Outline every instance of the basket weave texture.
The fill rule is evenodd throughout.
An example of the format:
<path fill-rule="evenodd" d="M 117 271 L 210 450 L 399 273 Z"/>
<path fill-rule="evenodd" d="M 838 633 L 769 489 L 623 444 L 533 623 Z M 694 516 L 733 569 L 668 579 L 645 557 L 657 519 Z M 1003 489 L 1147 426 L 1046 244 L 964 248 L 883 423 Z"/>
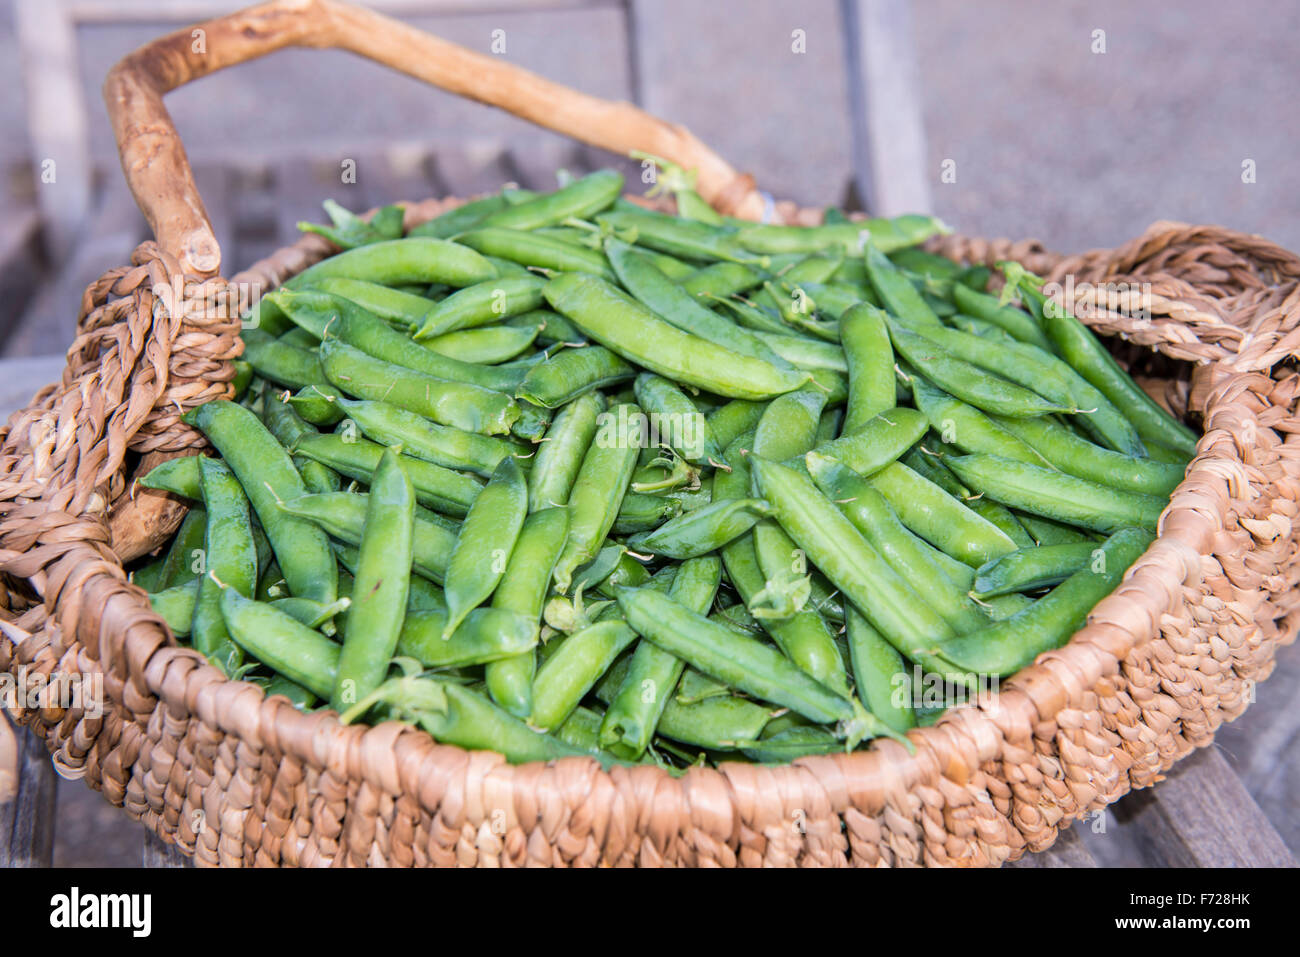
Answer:
<path fill-rule="evenodd" d="M 1053 279 L 1150 283 L 1150 319 L 1103 312 L 1088 320 L 1100 334 L 1128 339 L 1133 356 L 1167 356 L 1156 382 L 1161 398 L 1205 423 L 1198 453 L 1163 518 L 1160 537 L 1070 642 L 1004 683 L 1000 694 L 911 733 L 915 755 L 887 740 L 854 754 L 805 758 L 786 768 L 732 764 L 673 777 L 652 767 L 602 769 L 589 758 L 515 767 L 496 755 L 436 744 L 425 732 L 396 724 L 342 727 L 333 712 L 304 714 L 250 684 L 228 681 L 195 652 L 179 648 L 140 590 L 126 581 L 121 562 L 156 545 L 174 528 L 184 507 L 134 487 L 133 477 L 163 458 L 202 450 L 203 438 L 178 420 L 182 410 L 227 394 L 240 344 L 228 283 L 184 276 L 176 260 L 149 241 L 86 290 L 66 372 L 0 429 L 0 569 L 4 577 L 0 671 L 102 674 L 106 705 L 100 718 L 81 709 L 21 708 L 13 715 L 43 738 L 63 776 L 78 777 L 204 865 L 363 865 L 996 865 L 1050 845 L 1061 827 L 1147 785 L 1243 710 L 1298 626 L 1297 499 L 1300 489 L 1296 356 L 1300 341 L 1300 258 L 1262 239 L 1215 227 L 1159 223 L 1125 246 L 1063 259 L 1032 243 L 945 237 L 931 247 L 963 262 L 1014 259 Z M 270 288 L 333 250 L 311 235 L 230 280 Z M 429 201 L 407 207 L 408 226 L 429 218 L 455 201 Z M 163 289 L 184 285 L 183 310 Z M 786 220 L 804 217 L 781 205 Z"/>

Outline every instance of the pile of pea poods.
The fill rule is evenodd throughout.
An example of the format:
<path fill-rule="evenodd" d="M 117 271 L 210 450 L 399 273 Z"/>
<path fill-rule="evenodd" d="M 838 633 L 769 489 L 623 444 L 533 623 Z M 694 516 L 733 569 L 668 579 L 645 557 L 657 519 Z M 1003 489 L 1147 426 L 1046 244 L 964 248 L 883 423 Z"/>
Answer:
<path fill-rule="evenodd" d="M 623 177 L 609 170 L 570 180 L 548 195 L 513 189 L 460 206 L 404 233 L 402 208 L 386 207 L 365 220 L 330 202 L 331 226 L 304 224 L 341 248 L 261 299 L 246 318 L 233 398 L 196 407 L 185 416 L 216 452 L 169 460 L 140 481 L 193 503 L 167 551 L 132 571 L 173 633 L 223 670 L 307 709 L 335 708 L 345 722 L 411 721 L 444 743 L 499 752 L 514 763 L 578 755 L 679 769 L 707 761 L 773 762 L 857 748 L 875 736 L 898 737 L 1065 642 L 1144 550 L 1195 448 L 1195 434 L 1144 393 L 1083 324 L 1042 293 L 1042 281 L 1008 262 L 990 294 L 990 269 L 959 265 L 919 248 L 944 227 L 925 215 L 851 221 L 833 211 L 821 227 L 761 225 L 719 217 L 693 192 L 690 177 L 665 164 L 662 176 L 682 215 L 664 215 L 620 198 Z"/>

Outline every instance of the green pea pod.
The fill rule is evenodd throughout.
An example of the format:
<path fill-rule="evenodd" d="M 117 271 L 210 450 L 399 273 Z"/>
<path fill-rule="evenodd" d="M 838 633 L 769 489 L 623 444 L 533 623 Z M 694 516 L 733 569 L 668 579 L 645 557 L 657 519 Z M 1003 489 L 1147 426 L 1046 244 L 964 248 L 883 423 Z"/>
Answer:
<path fill-rule="evenodd" d="M 338 474 L 326 464 L 297 454 L 296 448 L 299 443 L 311 437 L 319 437 L 319 431 L 300 417 L 291 403 L 279 395 L 268 394 L 263 397 L 262 418 L 268 429 L 277 440 L 291 452 L 291 459 L 302 477 L 305 486 L 309 492 L 338 491 L 341 485 Z"/>
<path fill-rule="evenodd" d="M 156 466 L 137 481 L 142 487 L 166 492 L 196 501 L 202 501 L 198 455 L 187 455 L 165 461 Z"/>
<path fill-rule="evenodd" d="M 686 513 L 659 526 L 653 530 L 635 535 L 627 540 L 627 547 L 634 552 L 655 554 L 678 561 L 684 561 L 702 556 L 718 549 L 753 528 L 756 522 L 770 514 L 766 501 L 752 497 L 714 502 Z"/>
<path fill-rule="evenodd" d="M 695 297 L 676 284 L 653 264 L 646 261 L 634 247 L 611 237 L 605 240 L 606 254 L 624 288 L 637 300 L 659 317 L 682 331 L 698 336 L 724 348 L 759 359 L 781 368 L 787 365 L 768 346 L 752 334 L 701 304 Z"/>
<path fill-rule="evenodd" d="M 533 512 L 524 521 L 503 578 L 493 596 L 491 607 L 511 612 L 530 623 L 535 638 L 554 568 L 568 535 L 568 510 L 563 507 L 552 507 Z M 532 712 L 532 685 L 536 668 L 536 656 L 531 646 L 524 652 L 489 663 L 485 671 L 485 681 L 490 695 L 497 704 L 516 716 L 526 718 Z"/>
<path fill-rule="evenodd" d="M 896 404 L 894 361 L 887 324 L 880 310 L 866 304 L 857 304 L 840 317 L 840 339 L 845 355 L 849 381 L 847 409 L 841 431 L 846 437 L 859 431 L 876 416 L 894 408 Z"/>
<path fill-rule="evenodd" d="M 289 596 L 272 600 L 270 604 L 277 609 L 285 612 L 300 622 L 333 638 L 337 631 L 332 619 L 346 613 L 351 604 L 350 596 L 343 597 L 329 605 L 323 605 L 310 599 Z"/>
<path fill-rule="evenodd" d="M 233 401 L 240 401 L 246 396 L 254 375 L 254 370 L 249 363 L 241 359 L 233 362 L 235 372 L 231 381 L 232 397 Z"/>
<path fill-rule="evenodd" d="M 1028 547 L 1064 544 L 1071 544 L 1096 541 L 1093 536 L 1070 525 L 1021 512 L 1013 512 L 1014 515 L 1030 535 L 1032 544 Z"/>
<path fill-rule="evenodd" d="M 552 193 L 492 212 L 482 222 L 483 226 L 530 230 L 557 224 L 571 218 L 586 219 L 604 209 L 618 197 L 623 185 L 623 175 L 611 170 L 601 170 L 589 174 Z"/>
<path fill-rule="evenodd" d="M 878 247 L 868 245 L 863 252 L 868 277 L 883 306 L 889 313 L 910 326 L 931 327 L 941 327 L 941 322 L 932 307 L 902 271 L 897 268 Z"/>
<path fill-rule="evenodd" d="M 324 699 L 328 699 L 333 692 L 338 671 L 341 648 L 338 644 L 267 603 L 247 599 L 232 588 L 224 588 L 221 595 L 220 608 L 231 637 L 251 656 L 276 672 Z"/>
<path fill-rule="evenodd" d="M 778 523 L 770 518 L 756 523 L 753 534 L 754 551 L 765 580 L 763 590 L 746 603 L 751 613 L 760 618 L 786 619 L 801 611 L 809 599 L 811 586 L 805 559 Z M 813 446 L 825 397 L 815 389 L 806 388 L 776 398 L 770 402 L 756 429 L 752 445 L 754 454 L 780 461 L 801 456 Z M 799 658 L 798 652 L 792 652 L 792 657 Z"/>
<path fill-rule="evenodd" d="M 953 636 L 954 630 L 931 606 L 924 602 L 911 585 L 895 572 L 830 500 L 826 499 L 806 475 L 756 456 L 750 456 L 755 492 L 768 500 L 783 528 L 816 566 L 901 653 L 925 666 L 936 636 Z"/>
<path fill-rule="evenodd" d="M 816 451 L 826 457 L 834 459 L 862 476 L 872 475 L 896 461 L 928 431 L 929 423 L 923 413 L 911 408 L 897 407 L 879 413 L 851 433 L 847 431 L 840 438 L 817 447 Z"/>
<path fill-rule="evenodd" d="M 808 471 L 821 491 L 838 506 L 868 542 L 903 579 L 959 633 L 984 625 L 984 617 L 962 588 L 954 586 L 941 565 L 935 561 L 929 549 L 902 524 L 883 496 L 866 481 L 832 459 L 811 451 L 806 458 Z"/>
<path fill-rule="evenodd" d="M 682 511 L 682 502 L 664 496 L 627 491 L 621 503 L 610 533 L 618 535 L 630 535 L 648 532 L 678 517 Z"/>
<path fill-rule="evenodd" d="M 266 300 L 275 299 L 293 322 L 323 340 L 327 334 L 377 359 L 440 379 L 471 384 L 501 392 L 513 392 L 527 370 L 504 366 L 495 367 L 459 361 L 425 348 L 375 315 L 344 298 L 315 290 L 298 291 L 281 289 L 266 296 Z"/>
<path fill-rule="evenodd" d="M 834 753 L 843 748 L 833 734 L 815 726 L 801 726 L 787 729 L 772 736 L 740 744 L 739 749 L 747 758 L 761 764 L 789 764 L 801 757 Z"/>
<path fill-rule="evenodd" d="M 1036 321 L 1026 312 L 1009 305 L 1001 305 L 998 297 L 977 291 L 957 283 L 953 288 L 954 303 L 963 313 L 992 324 L 1008 333 L 1017 340 L 1037 346 L 1047 352 L 1052 352 L 1052 344 Z"/>
<path fill-rule="evenodd" d="M 463 329 L 443 334 L 423 343 L 426 348 L 448 357 L 471 363 L 497 364 L 514 358 L 532 345 L 543 327 L 543 323 L 539 322 L 531 326 L 517 326 L 501 324 L 479 328 Z"/>
<path fill-rule="evenodd" d="M 511 397 L 473 384 L 439 379 L 372 357 L 360 350 L 332 338 L 322 342 L 319 350 L 320 362 L 329 381 L 342 391 L 357 398 L 384 402 L 420 415 L 441 425 L 489 435 L 507 434 L 519 415 L 518 407 Z"/>
<path fill-rule="evenodd" d="M 622 620 L 609 620 L 595 623 L 563 639 L 554 653 L 538 668 L 533 687 L 533 709 L 529 722 L 534 728 L 547 729 L 559 727 L 610 666 L 616 657 L 636 639 L 636 633 Z"/>
<path fill-rule="evenodd" d="M 1015 550 L 1017 545 L 1006 533 L 930 480 L 903 464 L 894 462 L 870 476 L 870 484 L 885 497 L 905 526 L 949 555 L 973 567 Z"/>
<path fill-rule="evenodd" d="M 698 614 L 667 596 L 645 589 L 619 589 L 618 601 L 633 630 L 696 668 L 754 696 L 791 709 L 816 722 L 836 725 L 836 734 L 847 739 L 850 749 L 867 736 L 899 736 L 863 709 L 859 703 L 836 694 L 800 670 L 774 648 L 741 635 Z"/>
<path fill-rule="evenodd" d="M 1027 548 L 1008 554 L 982 566 L 977 570 L 972 589 L 973 594 L 981 599 L 1000 595 L 1029 591 L 1060 583 L 1076 572 L 1086 568 L 1100 552 L 1096 542 L 1082 542 Z"/>
<path fill-rule="evenodd" d="M 753 357 L 736 354 L 706 340 L 685 333 L 661 319 L 609 283 L 590 276 L 566 273 L 551 280 L 544 291 L 548 302 L 593 339 L 632 362 L 672 380 L 733 398 L 761 399 L 788 392 L 802 384 L 807 375 L 781 369 Z"/>
<path fill-rule="evenodd" d="M 977 409 L 947 394 L 918 375 L 912 381 L 913 397 L 918 409 L 925 415 L 933 428 L 962 450 L 992 454 L 1049 468 L 1049 461 L 1032 447 Z M 1009 422 L 1018 421 L 1032 422 L 1036 419 L 1005 419 Z"/>
<path fill-rule="evenodd" d="M 415 413 L 380 401 L 338 399 L 333 400 L 366 437 L 387 446 L 398 445 L 408 454 L 447 468 L 473 472 L 489 478 L 500 462 L 516 453 L 516 446 L 505 440 L 434 423 Z"/>
<path fill-rule="evenodd" d="M 432 306 L 413 337 L 418 340 L 430 340 L 453 331 L 473 328 L 497 322 L 504 318 L 533 310 L 542 304 L 541 292 L 546 280 L 536 276 L 522 276 L 510 278 L 497 278 L 458 291 Z"/>
<path fill-rule="evenodd" d="M 566 504 L 585 455 L 596 433 L 598 416 L 604 410 L 604 400 L 600 392 L 587 392 L 567 404 L 556 417 L 540 446 L 529 480 L 530 510 L 535 511 L 552 506 Z"/>
<path fill-rule="evenodd" d="M 535 622 L 513 612 L 491 607 L 480 607 L 472 610 L 447 638 L 442 637 L 447 623 L 446 609 L 432 609 L 406 612 L 396 650 L 399 655 L 414 658 L 428 668 L 446 668 L 493 663 L 531 654 L 538 640 L 538 630 Z"/>
<path fill-rule="evenodd" d="M 193 578 L 179 584 L 149 593 L 148 597 L 153 610 L 162 617 L 175 636 L 184 637 L 189 635 L 200 583 L 199 578 Z"/>
<path fill-rule="evenodd" d="M 269 699 L 274 696 L 281 696 L 287 698 L 294 707 L 304 711 L 311 710 L 319 699 L 309 690 L 281 675 L 275 675 L 263 685 L 264 696 Z"/>
<path fill-rule="evenodd" d="M 722 450 L 717 443 L 706 419 L 689 397 L 673 383 L 657 375 L 644 373 L 636 378 L 634 387 L 638 404 L 650 418 L 653 432 L 659 437 L 659 443 L 668 445 L 687 461 L 701 465 L 722 461 Z"/>
<path fill-rule="evenodd" d="M 482 488 L 482 484 L 471 476 L 403 454 L 400 458 L 403 469 L 411 479 L 419 503 L 436 511 L 459 517 L 464 515 Z M 368 484 L 379 464 L 384 447 L 360 437 L 318 433 L 303 435 L 292 448 L 295 456 L 318 462 L 348 477 Z"/>
<path fill-rule="evenodd" d="M 734 399 L 706 415 L 706 420 L 719 448 L 725 449 L 743 434 L 752 430 L 756 427 L 766 408 L 766 403 L 739 399 Z"/>
<path fill-rule="evenodd" d="M 1096 445 L 1076 435 L 1073 431 L 1046 418 L 996 420 L 1002 428 L 1018 437 L 1037 452 L 1042 462 L 1075 476 L 1123 490 L 1168 497 L 1185 477 L 1184 465 L 1158 462 L 1150 458 L 1137 458 Z M 994 451 L 990 449 L 970 449 L 970 451 Z"/>
<path fill-rule="evenodd" d="M 308 494 L 280 503 L 279 508 L 286 514 L 307 522 L 350 545 L 359 545 L 363 534 L 368 505 L 368 494 L 348 492 Z M 455 532 L 417 513 L 414 522 L 411 568 L 427 578 L 439 583 L 443 582 L 450 556 L 456 540 Z"/>
<path fill-rule="evenodd" d="M 205 539 L 205 574 L 201 577 L 190 633 L 193 646 L 226 674 L 231 676 L 242 662 L 242 653 L 231 641 L 220 611 L 220 593 L 223 587 L 230 587 L 251 598 L 256 587 L 258 567 L 257 553 L 253 538 L 248 500 L 234 475 L 225 464 L 215 459 L 203 457 L 198 460 L 203 498 L 208 516 Z"/>
<path fill-rule="evenodd" d="M 615 209 L 597 216 L 596 223 L 620 233 L 635 232 L 636 244 L 681 258 L 708 261 L 761 262 L 761 257 L 757 257 L 739 244 L 735 230 L 696 221 L 685 221 L 675 217 L 639 208 L 616 207 Z"/>
<path fill-rule="evenodd" d="M 406 611 L 414 545 L 415 498 L 413 488 L 394 450 L 386 449 L 370 485 L 360 542 L 355 585 L 330 705 L 341 711 L 369 694 L 383 682 L 401 634 Z"/>
<path fill-rule="evenodd" d="M 442 638 L 448 639 L 470 611 L 488 599 L 504 575 L 508 560 L 527 513 L 527 485 L 515 458 L 505 458 L 500 464 L 469 510 L 456 541 L 445 576 L 444 589 L 448 612 Z"/>
<path fill-rule="evenodd" d="M 284 387 L 297 389 L 326 381 L 317 356 L 308 350 L 288 345 L 270 336 L 260 329 L 245 329 L 240 333 L 245 346 L 244 357 L 260 377 Z"/>
<path fill-rule="evenodd" d="M 757 224 L 742 226 L 737 238 L 743 247 L 754 252 L 774 254 L 795 252 L 804 253 L 837 248 L 852 253 L 862 252 L 865 238 L 869 240 L 869 245 L 885 253 L 924 242 L 928 238 L 948 231 L 941 221 L 929 216 L 905 215 L 891 219 L 868 219 L 854 222 L 810 227 Z"/>
<path fill-rule="evenodd" d="M 218 400 L 195 408 L 185 415 L 184 421 L 202 431 L 217 449 L 244 489 L 270 542 L 291 593 L 329 604 L 337 598 L 337 566 L 325 535 L 316 524 L 279 510 L 279 502 L 306 495 L 306 489 L 288 454 L 252 412 L 234 403 Z"/>
<path fill-rule="evenodd" d="M 747 291 L 761 284 L 763 277 L 761 271 L 744 264 L 723 261 L 711 264 L 696 270 L 679 282 L 681 289 L 697 300 L 729 296 Z"/>
<path fill-rule="evenodd" d="M 659 720 L 681 677 L 685 662 L 669 652 L 643 639 L 638 642 L 619 690 L 609 705 L 601 727 L 600 744 L 617 756 L 630 760 L 638 758 L 649 745 Z M 716 594 L 721 574 L 721 562 L 715 557 L 689 559 L 679 570 L 669 591 L 671 597 L 697 613 L 706 613 Z"/>
<path fill-rule="evenodd" d="M 554 577 L 556 589 L 562 594 L 567 593 L 574 571 L 595 557 L 613 524 L 633 473 L 641 446 L 642 415 L 636 405 L 622 404 L 598 415 L 598 430 L 584 456 L 569 496 L 570 528 L 568 540 L 557 564 Z"/>
<path fill-rule="evenodd" d="M 961 669 L 987 675 L 1010 675 L 1031 663 L 1041 653 L 1061 646 L 1085 621 L 1095 605 L 1118 585 L 1124 574 L 1153 541 L 1154 536 L 1145 529 L 1124 528 L 1117 531 L 1101 545 L 1098 556 L 1086 567 L 1076 572 L 1049 593 L 1011 616 L 975 632 L 938 643 L 938 652 L 941 657 Z"/>
<path fill-rule="evenodd" d="M 548 236 L 508 229 L 485 227 L 458 236 L 458 241 L 485 254 L 496 256 L 525 266 L 561 272 L 578 272 L 613 280 L 615 276 L 602 253 L 577 244 Z"/>
<path fill-rule="evenodd" d="M 756 306 L 753 302 L 744 300 L 738 297 L 713 297 L 707 297 L 725 307 L 732 314 L 739 325 L 756 333 L 766 333 L 770 335 L 787 335 L 792 331 L 776 313 Z"/>
<path fill-rule="evenodd" d="M 350 301 L 383 320 L 411 329 L 417 328 L 434 303 L 431 299 L 384 285 L 363 280 L 336 277 L 322 279 L 311 284 L 306 291 L 319 291 Z"/>
<path fill-rule="evenodd" d="M 1056 300 L 1050 300 L 1044 309 L 1043 322 L 1048 336 L 1061 356 L 1130 420 L 1141 437 L 1181 451 L 1190 456 L 1196 453 L 1197 438 L 1194 432 L 1171 415 L 1135 383 L 1089 329 L 1057 304 Z M 1022 289 L 1033 281 L 1027 278 L 1021 282 Z"/>
<path fill-rule="evenodd" d="M 1168 503 L 1168 498 L 1118 490 L 1056 471 L 990 455 L 977 454 L 956 457 L 947 461 L 948 466 L 970 487 L 1004 504 L 1032 514 L 1106 533 L 1127 526 L 1155 529 L 1161 514 Z"/>
<path fill-rule="evenodd" d="M 521 383 L 516 393 L 517 397 L 547 408 L 558 408 L 586 392 L 635 378 L 636 370 L 615 353 L 601 346 L 563 349 L 554 356 L 534 366 Z"/>
<path fill-rule="evenodd" d="M 780 335 L 759 331 L 756 336 L 785 362 L 796 368 L 805 370 L 826 369 L 837 372 L 848 372 L 848 365 L 843 350 L 836 344 L 795 335 Z"/>
<path fill-rule="evenodd" d="M 919 335 L 896 323 L 890 323 L 891 338 L 898 352 L 925 377 L 950 394 L 983 411 L 1018 417 L 1043 415 L 1058 412 L 1074 412 L 1078 409 L 1071 404 L 1058 404 L 1037 393 L 956 357 L 932 339 Z"/>
<path fill-rule="evenodd" d="M 507 205 L 505 197 L 499 194 L 495 194 L 457 206 L 411 229 L 407 236 L 448 239 L 476 226 L 488 216 L 502 209 Z"/>
<path fill-rule="evenodd" d="M 917 726 L 912 704 L 912 684 L 907 665 L 900 653 L 875 630 L 862 614 L 850 607 L 846 615 L 847 635 L 856 690 L 867 709 L 890 727 L 901 733 Z"/>
<path fill-rule="evenodd" d="M 340 277 L 365 280 L 390 286 L 418 283 L 444 283 L 458 287 L 471 285 L 494 278 L 496 269 L 477 252 L 465 245 L 433 238 L 408 238 L 372 243 L 336 254 L 319 262 L 288 280 L 285 285 L 294 289 L 306 287 L 324 278 Z"/>

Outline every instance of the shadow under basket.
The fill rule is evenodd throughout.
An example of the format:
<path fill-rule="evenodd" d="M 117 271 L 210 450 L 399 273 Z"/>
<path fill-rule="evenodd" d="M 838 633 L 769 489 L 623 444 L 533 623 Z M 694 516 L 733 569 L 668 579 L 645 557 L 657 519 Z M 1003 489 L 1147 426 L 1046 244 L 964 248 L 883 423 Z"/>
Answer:
<path fill-rule="evenodd" d="M 1243 711 L 1297 629 L 1297 541 L 1300 258 L 1266 241 L 1218 227 L 1160 223 L 1120 248 L 1061 258 L 1032 243 L 944 237 L 929 247 L 963 263 L 1015 260 L 1056 282 L 1149 283 L 1149 317 L 1102 311 L 1085 319 L 1174 411 L 1203 429 L 1197 453 L 1161 520 L 1159 537 L 1069 642 L 1002 683 L 1000 692 L 910 733 L 915 754 L 886 739 L 855 753 L 803 758 L 789 766 L 721 765 L 674 776 L 654 767 L 603 769 L 588 757 L 514 767 L 495 754 L 460 750 L 404 725 L 342 726 L 333 712 L 303 713 L 251 684 L 231 681 L 174 639 L 122 565 L 158 546 L 177 527 L 184 505 L 135 486 L 134 479 L 159 461 L 205 447 L 203 438 L 179 420 L 183 410 L 228 395 L 241 340 L 232 286 L 274 287 L 334 250 L 323 238 L 309 235 L 228 281 L 210 276 L 199 244 L 177 241 L 174 222 L 151 215 L 158 237 L 88 288 L 62 382 L 45 388 L 0 431 L 0 565 L 4 582 L 0 670 L 102 676 L 103 710 L 19 707 L 12 713 L 44 740 L 61 774 L 79 778 L 204 865 L 996 865 L 1048 846 L 1069 822 L 1147 785 Z M 321 14 L 354 19 L 370 31 L 336 43 L 388 62 L 409 55 L 373 50 L 388 22 L 367 11 L 319 3 L 270 5 L 209 23 L 209 49 L 228 31 L 259 49 L 190 70 L 193 76 L 266 51 L 268 32 L 244 31 L 249 19 Z M 641 130 L 644 147 L 701 169 L 701 193 L 725 212 L 756 216 L 752 186 Z M 146 180 L 167 171 L 123 162 L 141 205 L 156 214 L 162 201 Z M 407 207 L 408 228 L 457 202 L 432 200 Z M 809 223 L 816 215 L 779 202 L 777 219 Z M 583 138 L 625 151 L 626 139 L 610 133 Z M 178 68 L 182 53 L 147 60 L 151 69 Z M 127 158 L 131 125 L 114 119 Z M 188 46 L 188 30 L 157 42 Z M 190 75 L 159 80 L 163 90 Z"/>

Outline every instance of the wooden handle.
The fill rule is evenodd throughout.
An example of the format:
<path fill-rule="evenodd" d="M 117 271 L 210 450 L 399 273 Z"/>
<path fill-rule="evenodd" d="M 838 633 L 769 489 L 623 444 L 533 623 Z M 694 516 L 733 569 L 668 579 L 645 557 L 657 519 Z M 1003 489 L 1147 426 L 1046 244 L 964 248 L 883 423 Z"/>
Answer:
<path fill-rule="evenodd" d="M 164 93 L 216 71 L 290 46 L 346 49 L 438 87 L 509 112 L 589 144 L 622 154 L 638 149 L 697 170 L 697 189 L 705 200 L 734 215 L 757 219 L 763 202 L 749 177 L 738 177 L 733 168 L 681 126 L 667 123 L 626 102 L 612 102 L 580 93 L 493 57 L 476 53 L 368 10 L 331 0 L 274 0 L 161 37 L 124 58 L 109 71 L 103 90 L 126 178 L 162 249 L 178 257 L 185 269 L 199 275 L 217 274 L 221 264 L 220 252 L 183 146 L 163 100 Z M 195 29 L 203 31 L 203 44 L 196 43 Z"/>

